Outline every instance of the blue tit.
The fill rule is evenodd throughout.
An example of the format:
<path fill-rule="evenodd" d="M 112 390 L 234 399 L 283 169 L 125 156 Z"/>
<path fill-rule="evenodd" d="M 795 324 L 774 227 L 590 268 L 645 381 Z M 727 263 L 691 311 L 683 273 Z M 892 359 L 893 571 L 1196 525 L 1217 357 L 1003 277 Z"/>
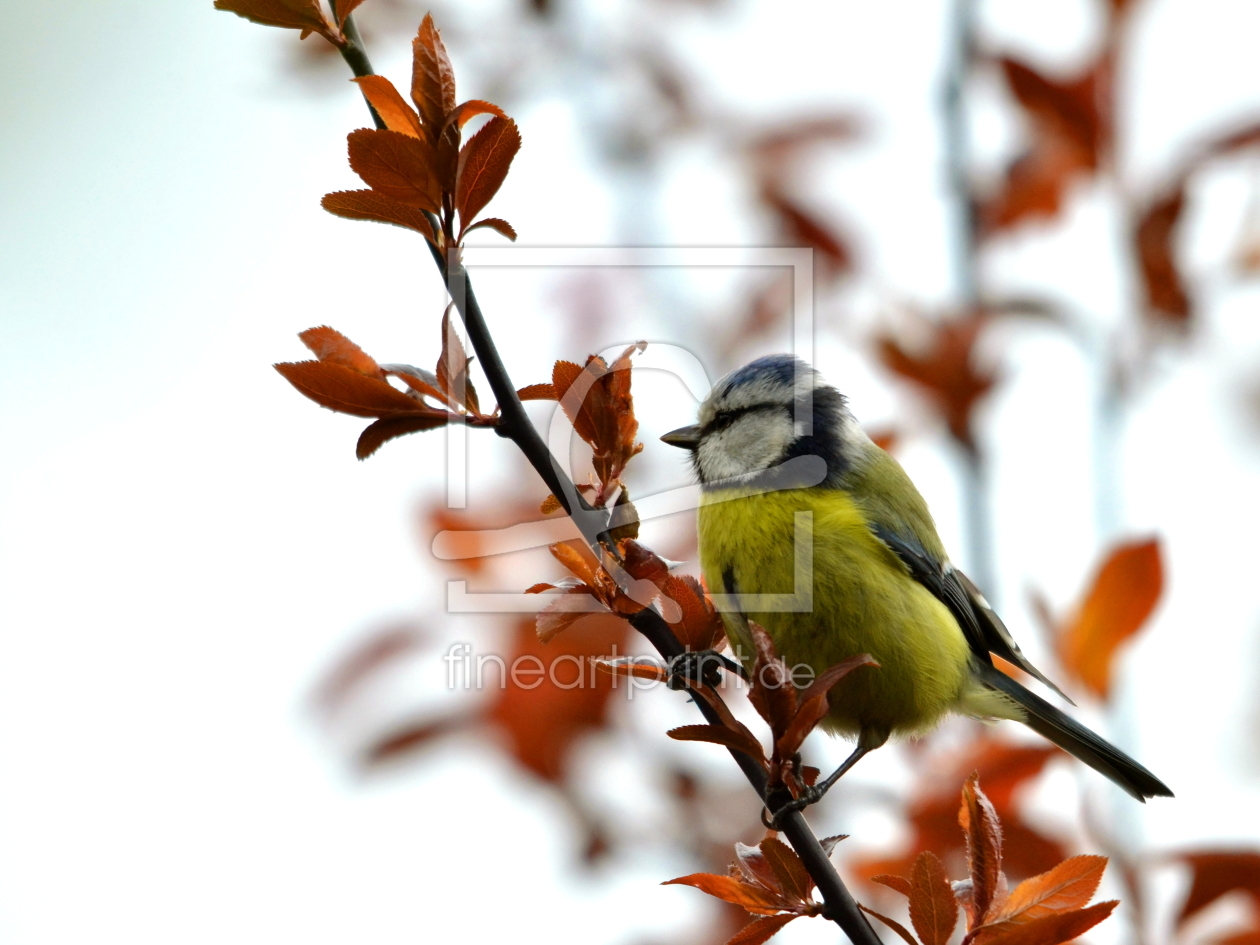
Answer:
<path fill-rule="evenodd" d="M 740 607 L 723 615 L 730 639 L 744 660 L 754 652 L 746 619 L 763 625 L 787 665 L 808 664 L 816 674 L 855 654 L 869 653 L 880 666 L 852 673 L 831 689 L 825 730 L 858 739 L 854 753 L 808 800 L 815 800 L 861 757 L 896 736 L 918 736 L 932 729 L 948 714 L 1020 721 L 1140 799 L 1173 794 L 1153 773 L 994 666 L 991 655 L 1000 656 L 1063 695 L 1024 655 L 974 585 L 950 564 L 925 501 L 897 461 L 873 443 L 851 415 L 844 396 L 807 363 L 786 354 L 757 359 L 719 380 L 699 410 L 698 423 L 664 435 L 662 441 L 689 450 L 703 492 L 698 515 L 699 555 L 705 578 L 711 592 L 738 596 Z"/>

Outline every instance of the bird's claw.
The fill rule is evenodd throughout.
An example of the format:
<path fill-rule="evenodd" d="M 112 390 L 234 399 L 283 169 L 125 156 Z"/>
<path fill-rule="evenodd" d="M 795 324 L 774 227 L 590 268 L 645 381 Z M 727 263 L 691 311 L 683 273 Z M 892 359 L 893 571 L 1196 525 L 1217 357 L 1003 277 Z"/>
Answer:
<path fill-rule="evenodd" d="M 721 669 L 727 669 L 742 674 L 742 667 L 712 649 L 689 651 L 673 658 L 669 663 L 667 685 L 670 689 L 679 690 L 689 688 L 691 684 L 698 683 L 715 688 L 721 683 Z"/>

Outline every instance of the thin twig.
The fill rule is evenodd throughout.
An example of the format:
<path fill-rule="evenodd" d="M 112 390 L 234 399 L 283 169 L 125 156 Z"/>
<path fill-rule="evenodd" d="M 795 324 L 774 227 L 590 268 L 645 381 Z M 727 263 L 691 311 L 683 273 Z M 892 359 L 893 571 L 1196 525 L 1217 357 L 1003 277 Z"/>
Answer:
<path fill-rule="evenodd" d="M 442 274 L 468 332 L 469 341 L 501 409 L 501 420 L 496 429 L 500 435 L 513 441 L 572 518 L 598 558 L 601 534 L 608 529 L 608 513 L 588 507 L 529 419 L 495 345 L 463 265 L 456 260 L 450 265 L 440 252 L 433 251 L 434 260 Z M 863 915 L 801 813 L 795 811 L 783 819 L 782 830 L 818 888 L 826 906 L 825 916 L 836 922 L 855 945 L 881 945 L 879 938 Z M 664 659 L 670 660 L 685 651 L 661 615 L 649 607 L 630 617 L 629 622 L 652 643 Z M 372 68 L 351 17 L 347 17 L 343 30 L 350 42 L 341 52 L 356 76 L 372 74 Z M 755 760 L 733 749 L 730 753 L 760 797 L 764 797 L 767 776 Z M 721 724 L 720 715 L 703 700 L 693 700 L 710 723 Z M 384 125 L 373 110 L 373 118 L 378 128 Z"/>

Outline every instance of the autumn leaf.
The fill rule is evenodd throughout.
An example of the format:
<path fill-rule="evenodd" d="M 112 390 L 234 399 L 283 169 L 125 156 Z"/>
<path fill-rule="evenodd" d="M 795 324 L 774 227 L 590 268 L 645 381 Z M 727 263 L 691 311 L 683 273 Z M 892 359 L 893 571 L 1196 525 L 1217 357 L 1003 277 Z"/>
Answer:
<path fill-rule="evenodd" d="M 473 117 L 487 114 L 504 119 L 509 118 L 497 105 L 481 100 L 471 100 L 460 104 L 446 116 L 445 123 L 447 127 L 453 125 L 462 130 Z"/>
<path fill-rule="evenodd" d="M 1083 855 L 1069 858 L 1045 873 L 1026 879 L 1012 890 L 993 921 L 1021 923 L 1041 918 L 1052 913 L 1084 907 L 1096 892 L 1107 863 L 1106 857 Z"/>
<path fill-rule="evenodd" d="M 517 238 L 517 234 L 514 228 L 505 220 L 498 218 L 483 218 L 464 228 L 463 232 L 464 236 L 473 231 L 485 228 L 491 229 L 514 242 Z"/>
<path fill-rule="evenodd" d="M 999 894 L 1003 881 L 1001 868 L 1002 850 L 1002 833 L 1001 824 L 991 802 L 979 788 L 978 775 L 973 775 L 963 787 L 962 802 L 959 812 L 959 823 L 966 838 L 967 853 L 970 867 L 971 892 L 967 908 L 970 927 L 983 925 L 994 906 L 1000 907 Z"/>
<path fill-rule="evenodd" d="M 335 18 L 339 26 L 344 25 L 346 18 L 365 0 L 331 0 L 331 3 Z"/>
<path fill-rule="evenodd" d="M 411 95 L 420 115 L 431 144 L 436 144 L 444 128 L 446 116 L 456 108 L 455 78 L 452 64 L 430 13 L 424 19 L 413 42 L 413 71 Z"/>
<path fill-rule="evenodd" d="M 1022 924 L 1014 923 L 987 928 L 974 939 L 977 945 L 1060 945 L 1076 938 L 1108 917 L 1118 904 L 1116 899 L 1085 908 L 1066 912 L 1054 912 Z"/>
<path fill-rule="evenodd" d="M 928 850 L 919 855 L 914 865 L 909 894 L 909 910 L 912 924 L 923 945 L 946 945 L 958 920 L 958 904 L 943 866 L 938 858 Z"/>
<path fill-rule="evenodd" d="M 1177 927 L 1183 926 L 1189 919 L 1227 893 L 1238 891 L 1246 893 L 1250 898 L 1254 908 L 1260 908 L 1260 851 L 1253 849 L 1220 849 L 1216 850 L 1198 850 L 1180 854 L 1176 857 L 1189 866 L 1193 876 L 1190 890 L 1177 917 Z"/>
<path fill-rule="evenodd" d="M 335 44 L 343 40 L 327 20 L 317 0 L 215 0 L 215 9 L 231 12 L 257 23 L 270 26 L 299 29 L 303 38 L 311 32 L 319 32 Z"/>
<path fill-rule="evenodd" d="M 512 161 L 521 144 L 520 135 L 514 120 L 495 116 L 460 149 L 456 175 L 455 206 L 464 227 L 476 217 L 497 192 L 506 178 Z"/>
<path fill-rule="evenodd" d="M 327 326 L 319 326 L 299 333 L 299 338 L 316 356 L 322 362 L 339 364 L 370 377 L 384 378 L 385 374 L 380 365 L 347 337 Z"/>
<path fill-rule="evenodd" d="M 997 60 L 1008 88 L 1030 121 L 1031 140 L 1027 149 L 1009 166 L 1000 189 L 982 200 L 978 209 L 980 234 L 988 236 L 1028 219 L 1053 216 L 1060 212 L 1068 188 L 1076 180 L 1095 172 L 1110 138 L 1109 100 L 1112 64 L 1106 51 L 1085 71 L 1070 81 L 1054 81 L 1015 59 L 1003 56 Z"/>
<path fill-rule="evenodd" d="M 1089 690 L 1102 699 L 1108 699 L 1113 659 L 1120 646 L 1144 626 L 1158 603 L 1163 589 L 1163 570 L 1158 538 L 1123 544 L 1111 552 L 1095 577 L 1077 613 L 1059 632 L 1058 643 L 1060 660 Z"/>
<path fill-rule="evenodd" d="M 338 364 L 314 361 L 275 364 L 276 369 L 303 394 L 328 409 L 361 417 L 397 416 L 427 412 L 424 405 L 393 387 L 386 380 L 373 378 Z"/>
<path fill-rule="evenodd" d="M 990 320 L 985 313 L 976 313 L 968 316 L 932 323 L 923 320 L 929 336 L 928 344 L 921 350 L 909 350 L 890 334 L 877 338 L 877 352 L 886 367 L 920 387 L 934 402 L 955 439 L 970 449 L 975 449 L 972 427 L 973 412 L 978 401 L 991 390 L 996 381 L 994 372 L 976 366 L 975 348 L 982 332 Z"/>
<path fill-rule="evenodd" d="M 347 136 L 350 166 L 373 190 L 395 201 L 439 214 L 442 204 L 442 192 L 438 179 L 433 173 L 431 148 L 424 142 L 401 132 L 387 130 L 360 129 Z"/>
<path fill-rule="evenodd" d="M 320 202 L 325 210 L 345 218 L 381 222 L 409 228 L 422 234 L 431 242 L 435 242 L 435 234 L 432 223 L 421 209 L 398 202 L 374 190 L 358 190 L 328 193 Z"/>
<path fill-rule="evenodd" d="M 359 86 L 364 96 L 385 124 L 387 129 L 418 139 L 423 137 L 419 116 L 415 111 L 402 97 L 393 84 L 387 78 L 377 75 L 367 75 L 353 79 Z"/>
<path fill-rule="evenodd" d="M 793 243 L 802 244 L 814 250 L 823 270 L 829 275 L 833 276 L 850 271 L 853 267 L 853 256 L 844 239 L 833 228 L 781 191 L 774 189 L 768 189 L 762 192 L 762 199 L 778 217 L 786 239 Z"/>

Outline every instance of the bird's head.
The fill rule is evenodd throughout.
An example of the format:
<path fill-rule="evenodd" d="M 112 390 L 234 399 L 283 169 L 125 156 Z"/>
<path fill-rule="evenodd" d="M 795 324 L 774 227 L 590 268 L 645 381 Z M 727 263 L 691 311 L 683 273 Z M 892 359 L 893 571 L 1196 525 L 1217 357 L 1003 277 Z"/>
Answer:
<path fill-rule="evenodd" d="M 698 422 L 663 435 L 661 441 L 692 451 L 694 467 L 702 484 L 753 476 L 801 455 L 821 456 L 827 463 L 827 481 L 839 479 L 867 437 L 853 419 L 840 392 L 828 384 L 814 368 L 796 357 L 784 354 L 761 357 L 719 379 L 699 409 Z"/>

